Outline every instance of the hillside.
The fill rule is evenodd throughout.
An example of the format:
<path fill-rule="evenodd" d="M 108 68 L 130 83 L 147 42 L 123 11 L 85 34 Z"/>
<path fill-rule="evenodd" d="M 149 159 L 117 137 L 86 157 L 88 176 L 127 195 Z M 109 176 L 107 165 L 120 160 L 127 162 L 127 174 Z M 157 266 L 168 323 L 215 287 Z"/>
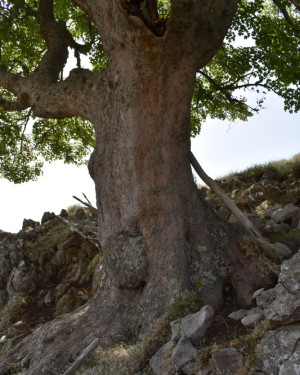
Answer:
<path fill-rule="evenodd" d="M 192 295 L 181 295 L 181 302 L 172 308 L 170 315 L 162 318 L 145 338 L 136 345 L 122 339 L 119 345 L 107 351 L 98 347 L 80 369 L 67 372 L 87 375 L 106 374 L 148 374 L 165 375 L 186 374 L 190 375 L 221 374 L 275 374 L 286 375 L 299 374 L 299 368 L 294 366 L 299 357 L 297 343 L 300 337 L 299 319 L 300 303 L 299 296 L 300 282 L 300 153 L 291 160 L 253 167 L 244 172 L 236 173 L 218 180 L 222 188 L 260 231 L 283 261 L 279 277 L 269 276 L 264 289 L 257 292 L 251 305 L 241 311 L 235 303 L 234 292 L 228 283 L 224 290 L 225 302 L 222 310 L 215 313 L 194 305 Z M 0 357 L 4 355 L 23 338 L 49 321 L 80 307 L 93 296 L 101 282 L 102 274 L 102 259 L 101 248 L 97 238 L 97 221 L 94 212 L 82 207 L 75 206 L 58 214 L 45 213 L 40 223 L 24 218 L 22 230 L 16 234 L 0 232 Z M 207 187 L 200 187 L 199 191 L 219 215 L 237 226 L 241 225 L 223 204 Z M 249 257 L 259 257 L 265 262 L 264 255 L 247 234 L 242 244 Z M 191 332 L 201 319 L 202 334 L 195 333 L 183 334 L 184 330 Z M 284 340 L 286 347 L 281 350 L 273 345 L 274 340 Z M 16 373 L 26 374 L 26 362 L 23 369 L 16 369 Z M 261 356 L 255 352 L 259 346 L 261 350 Z M 198 314 L 185 317 L 189 312 Z M 264 362 L 267 357 L 269 365 Z M 228 318 L 234 312 L 239 311 Z"/>

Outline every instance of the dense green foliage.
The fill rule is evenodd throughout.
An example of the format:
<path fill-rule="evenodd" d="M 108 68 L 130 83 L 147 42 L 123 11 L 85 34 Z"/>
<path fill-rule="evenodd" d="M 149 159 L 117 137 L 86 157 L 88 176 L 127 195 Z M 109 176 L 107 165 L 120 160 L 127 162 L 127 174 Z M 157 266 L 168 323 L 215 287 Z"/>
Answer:
<path fill-rule="evenodd" d="M 269 90 L 283 97 L 285 109 L 291 112 L 300 111 L 300 12 L 299 4 L 293 0 L 242 0 L 232 26 L 222 46 L 213 60 L 197 74 L 191 112 L 191 136 L 199 133 L 201 125 L 208 117 L 231 120 L 239 119 L 246 120 L 262 107 L 264 93 Z M 0 176 L 18 183 L 34 179 L 40 175 L 44 161 L 63 160 L 67 163 L 84 164 L 94 144 L 93 127 L 88 122 L 77 118 L 55 120 L 34 118 L 30 109 L 19 112 L 6 112 L 0 107 Z M 33 72 L 46 50 L 46 44 L 40 35 L 38 20 L 38 0 L 18 0 L 8 1 L 0 0 L 0 65 L 12 72 L 27 76 Z M 92 70 L 97 71 L 104 68 L 108 62 L 102 47 L 101 39 L 95 27 L 87 16 L 69 0 L 55 0 L 55 18 L 64 22 L 74 39 L 85 46 L 79 51 L 87 56 Z M 161 17 L 167 18 L 171 10 L 169 0 L 158 0 L 158 6 Z M 247 102 L 245 95 L 246 90 L 255 91 L 257 96 L 257 105 L 251 107 Z M 0 87 L 0 98 L 13 100 L 13 95 Z M 80 66 L 81 62 L 79 52 L 75 50 L 76 64 Z M 60 79 L 63 80 L 67 74 L 62 71 Z"/>

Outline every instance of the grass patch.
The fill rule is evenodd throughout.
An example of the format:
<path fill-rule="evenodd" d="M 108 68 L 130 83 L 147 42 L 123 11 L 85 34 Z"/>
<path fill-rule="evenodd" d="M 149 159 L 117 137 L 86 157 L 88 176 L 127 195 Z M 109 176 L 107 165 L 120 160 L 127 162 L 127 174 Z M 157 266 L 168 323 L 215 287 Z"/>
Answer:
<path fill-rule="evenodd" d="M 241 171 L 236 171 L 224 176 L 216 180 L 222 184 L 227 184 L 227 189 L 232 189 L 234 183 L 233 179 L 237 178 L 243 182 L 247 183 L 252 183 L 256 182 L 262 178 L 264 174 L 272 176 L 273 175 L 275 179 L 283 180 L 288 178 L 292 178 L 296 179 L 300 178 L 300 153 L 294 156 L 290 159 L 283 159 L 278 161 L 274 161 L 262 164 L 256 164 Z"/>

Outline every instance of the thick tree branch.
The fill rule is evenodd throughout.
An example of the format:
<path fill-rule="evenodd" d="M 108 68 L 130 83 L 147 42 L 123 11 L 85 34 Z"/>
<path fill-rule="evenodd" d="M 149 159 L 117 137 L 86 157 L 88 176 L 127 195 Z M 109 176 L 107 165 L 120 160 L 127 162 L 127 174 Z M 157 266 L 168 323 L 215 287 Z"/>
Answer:
<path fill-rule="evenodd" d="M 10 72 L 5 68 L 0 66 L 0 86 L 16 95 L 18 95 L 20 88 L 21 85 L 24 80 L 25 79 L 16 74 Z"/>
<path fill-rule="evenodd" d="M 43 81 L 53 82 L 57 81 L 60 73 L 67 62 L 68 54 L 68 46 L 66 28 L 64 22 L 56 22 L 53 12 L 53 0 L 40 0 L 39 14 L 39 18 L 41 34 L 47 45 L 47 50 L 33 75 L 39 75 Z"/>
<path fill-rule="evenodd" d="M 105 75 L 103 71 L 96 80 L 95 75 L 86 69 L 73 69 L 67 79 L 61 82 L 50 84 L 46 86 L 32 81 L 32 89 L 27 90 L 30 97 L 31 106 L 34 114 L 39 117 L 46 118 L 56 118 L 56 119 L 76 116 L 80 116 L 93 122 L 94 118 L 93 119 L 94 114 L 93 107 L 97 105 L 93 100 L 90 93 L 95 92 L 95 98 L 96 96 L 96 92 L 102 84 L 101 79 Z M 89 97 L 89 100 L 84 100 L 85 97 Z"/>
<path fill-rule="evenodd" d="M 0 107 L 7 111 L 21 111 L 27 108 L 28 108 L 28 104 L 26 100 L 22 101 L 11 102 L 6 100 L 0 96 Z"/>
<path fill-rule="evenodd" d="M 196 70 L 200 69 L 208 63 L 213 57 L 219 48 L 231 24 L 233 18 L 236 12 L 239 0 L 213 0 L 209 1 L 197 0 L 171 0 L 172 11 L 170 19 L 167 25 L 167 33 L 172 41 L 173 48 L 177 45 L 185 45 L 183 53 L 192 54 L 195 56 L 195 61 Z M 183 42 L 178 43 L 179 39 Z"/>

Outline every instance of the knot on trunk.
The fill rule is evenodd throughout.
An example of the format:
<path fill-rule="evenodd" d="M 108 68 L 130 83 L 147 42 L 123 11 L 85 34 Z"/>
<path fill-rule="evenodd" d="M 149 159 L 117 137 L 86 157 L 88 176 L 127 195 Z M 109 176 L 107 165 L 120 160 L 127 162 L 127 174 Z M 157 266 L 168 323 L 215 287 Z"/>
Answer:
<path fill-rule="evenodd" d="M 131 236 L 123 232 L 119 234 L 112 236 L 105 242 L 104 249 L 105 254 L 104 259 L 104 265 L 108 274 L 111 278 L 115 286 L 121 289 L 127 289 L 129 290 L 141 288 L 145 285 L 147 274 L 147 261 L 146 257 L 147 249 L 142 236 Z"/>

